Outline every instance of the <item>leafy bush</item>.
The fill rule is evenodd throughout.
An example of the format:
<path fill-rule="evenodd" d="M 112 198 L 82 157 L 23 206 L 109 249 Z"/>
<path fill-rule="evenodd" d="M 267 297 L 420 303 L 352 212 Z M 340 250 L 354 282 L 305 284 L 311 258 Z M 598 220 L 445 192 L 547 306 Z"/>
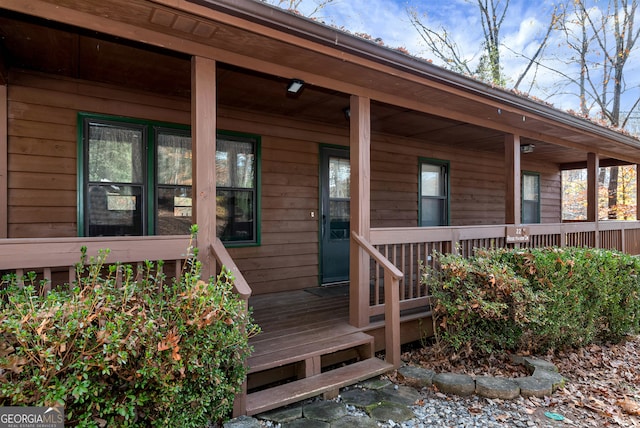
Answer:
<path fill-rule="evenodd" d="M 597 341 L 618 341 L 626 335 L 640 331 L 640 281 L 638 277 L 640 259 L 614 251 L 580 248 L 547 248 L 529 250 L 519 249 L 478 250 L 473 257 L 466 259 L 460 256 L 436 254 L 441 268 L 437 271 L 428 269 L 423 276 L 423 282 L 429 286 L 435 299 L 434 316 L 436 335 L 442 344 L 458 351 L 489 353 L 496 349 L 538 352 L 565 347 L 580 346 Z"/>
<path fill-rule="evenodd" d="M 201 427 L 227 418 L 245 376 L 244 360 L 249 355 L 248 337 L 253 328 L 242 301 L 232 292 L 232 278 L 227 270 L 206 282 L 200 279 L 200 264 L 193 255 L 185 264 L 181 277 L 166 285 L 161 270 L 162 263 L 146 262 L 140 279 L 131 266 L 104 265 L 106 250 L 86 268 L 80 263 L 77 268 L 78 280 L 67 290 L 55 290 L 44 296 L 37 293 L 33 274 L 26 278 L 26 286 L 18 288 L 16 276 L 3 278 L 5 287 L 0 298 L 0 405 L 65 406 L 68 423 L 80 426 L 160 426 Z M 121 281 L 116 273 L 123 269 Z"/>

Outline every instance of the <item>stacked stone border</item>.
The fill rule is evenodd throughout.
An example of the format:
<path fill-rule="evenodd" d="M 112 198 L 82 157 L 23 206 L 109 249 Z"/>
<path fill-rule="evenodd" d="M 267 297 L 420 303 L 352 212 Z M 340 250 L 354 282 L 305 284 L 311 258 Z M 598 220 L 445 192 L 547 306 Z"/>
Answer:
<path fill-rule="evenodd" d="M 528 397 L 538 397 L 549 396 L 558 388 L 564 386 L 566 380 L 559 374 L 556 366 L 542 359 L 527 357 L 512 356 L 512 361 L 516 364 L 524 365 L 529 373 L 526 377 L 511 378 L 484 376 L 473 377 L 469 375 L 450 373 L 437 373 L 428 369 L 407 365 L 397 369 L 397 379 L 405 385 L 395 385 L 387 379 L 371 379 L 351 388 L 345 388 L 340 395 L 340 402 L 319 400 L 308 400 L 258 415 L 254 417 L 241 416 L 224 424 L 224 428 L 261 428 L 260 420 L 278 424 L 285 428 L 376 428 L 379 422 L 393 421 L 398 422 L 407 421 L 415 417 L 411 408 L 421 397 L 419 389 L 435 387 L 439 392 L 464 396 L 475 394 L 491 399 L 511 400 L 519 396 Z M 346 405 L 362 411 L 361 415 L 348 415 Z"/>
<path fill-rule="evenodd" d="M 405 384 L 419 388 L 435 386 L 442 393 L 468 396 L 473 394 L 492 399 L 512 400 L 519 396 L 528 397 L 540 397 L 549 396 L 558 388 L 564 386 L 565 380 L 563 376 L 559 374 L 556 366 L 549 362 L 541 359 L 529 357 L 512 356 L 512 361 L 517 364 L 524 365 L 530 376 L 513 378 L 486 376 L 479 376 L 475 378 L 469 375 L 452 373 L 436 373 L 432 370 L 411 366 L 404 366 L 398 369 L 398 378 Z"/>

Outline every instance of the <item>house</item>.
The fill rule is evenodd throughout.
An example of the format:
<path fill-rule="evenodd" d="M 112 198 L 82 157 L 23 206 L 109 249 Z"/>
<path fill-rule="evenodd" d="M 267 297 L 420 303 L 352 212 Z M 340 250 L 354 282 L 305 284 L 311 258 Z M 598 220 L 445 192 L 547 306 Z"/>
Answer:
<path fill-rule="evenodd" d="M 432 250 L 468 254 L 479 246 L 587 245 L 640 253 L 639 222 L 598 222 L 596 189 L 598 166 L 640 163 L 640 141 L 530 99 L 460 76 L 395 50 L 251 0 L 3 0 L 0 9 L 0 272 L 36 270 L 51 283 L 69 281 L 83 245 L 93 255 L 101 248 L 111 248 L 111 261 L 138 263 L 147 259 L 163 259 L 178 270 L 189 241 L 189 224 L 199 224 L 197 243 L 207 276 L 224 264 L 236 272 L 238 293 L 247 300 L 264 332 L 253 339 L 254 350 L 245 392 L 236 399 L 236 413 L 252 414 L 337 388 L 398 366 L 401 344 L 430 333 L 428 292 L 419 283 L 419 260 L 429 263 Z M 586 222 L 561 222 L 561 171 L 574 168 L 588 168 L 588 217 Z M 372 354 L 385 348 L 385 362 Z"/>

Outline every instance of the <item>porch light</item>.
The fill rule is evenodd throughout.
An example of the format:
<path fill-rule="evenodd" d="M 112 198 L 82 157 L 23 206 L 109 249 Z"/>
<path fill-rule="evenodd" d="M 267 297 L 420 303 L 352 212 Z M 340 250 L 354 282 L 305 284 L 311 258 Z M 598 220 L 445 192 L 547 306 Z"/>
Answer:
<path fill-rule="evenodd" d="M 287 91 L 289 94 L 296 95 L 301 91 L 304 86 L 304 81 L 299 79 L 291 79 L 287 87 Z"/>
<path fill-rule="evenodd" d="M 535 146 L 534 144 L 524 144 L 526 145 L 521 145 L 521 153 L 526 154 L 534 152 Z"/>

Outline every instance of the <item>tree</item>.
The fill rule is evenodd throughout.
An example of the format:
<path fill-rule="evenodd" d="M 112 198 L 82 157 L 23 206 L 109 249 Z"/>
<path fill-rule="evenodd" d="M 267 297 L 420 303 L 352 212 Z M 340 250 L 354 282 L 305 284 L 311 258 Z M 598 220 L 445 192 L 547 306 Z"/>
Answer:
<path fill-rule="evenodd" d="M 579 110 L 582 115 L 596 117 L 611 126 L 624 128 L 637 113 L 640 97 L 636 96 L 626 110 L 622 110 L 622 95 L 638 88 L 635 86 L 628 86 L 625 77 L 625 68 L 635 50 L 640 31 L 635 26 L 635 16 L 637 12 L 638 0 L 608 0 L 604 9 L 596 7 L 597 2 L 585 0 L 572 0 L 570 13 L 565 14 L 561 26 L 569 53 L 567 65 L 576 64 L 579 71 L 576 76 L 561 71 L 563 91 L 573 94 L 576 87 L 580 105 Z M 618 178 L 620 174 L 619 167 L 612 167 L 609 176 L 607 197 L 609 210 L 608 218 L 617 219 L 621 212 L 617 209 L 618 203 Z"/>
<path fill-rule="evenodd" d="M 503 44 L 500 33 L 508 11 L 510 0 L 475 0 L 478 11 L 483 32 L 483 40 L 473 58 L 466 57 L 462 50 L 449 31 L 445 28 L 434 29 L 422 21 L 424 17 L 414 8 L 409 8 L 408 13 L 412 24 L 431 53 L 442 62 L 444 67 L 460 73 L 475 77 L 486 82 L 501 86 L 508 86 L 508 81 L 503 72 L 501 61 L 501 49 L 507 49 L 525 61 L 526 65 L 512 87 L 517 90 L 524 78 L 530 71 L 538 67 L 540 59 L 558 20 L 558 7 L 554 8 L 544 34 L 535 52 L 531 57 L 527 57 L 522 53 L 516 52 Z M 476 63 L 474 57 L 479 58 Z M 468 0 L 469 5 L 474 3 Z"/>
<path fill-rule="evenodd" d="M 311 2 L 303 0 L 260 0 L 262 1 L 304 16 L 311 18 L 319 18 L 319 13 L 329 5 L 336 2 L 338 0 L 314 0 L 313 5 L 308 11 L 301 11 L 301 6 L 311 4 Z"/>

